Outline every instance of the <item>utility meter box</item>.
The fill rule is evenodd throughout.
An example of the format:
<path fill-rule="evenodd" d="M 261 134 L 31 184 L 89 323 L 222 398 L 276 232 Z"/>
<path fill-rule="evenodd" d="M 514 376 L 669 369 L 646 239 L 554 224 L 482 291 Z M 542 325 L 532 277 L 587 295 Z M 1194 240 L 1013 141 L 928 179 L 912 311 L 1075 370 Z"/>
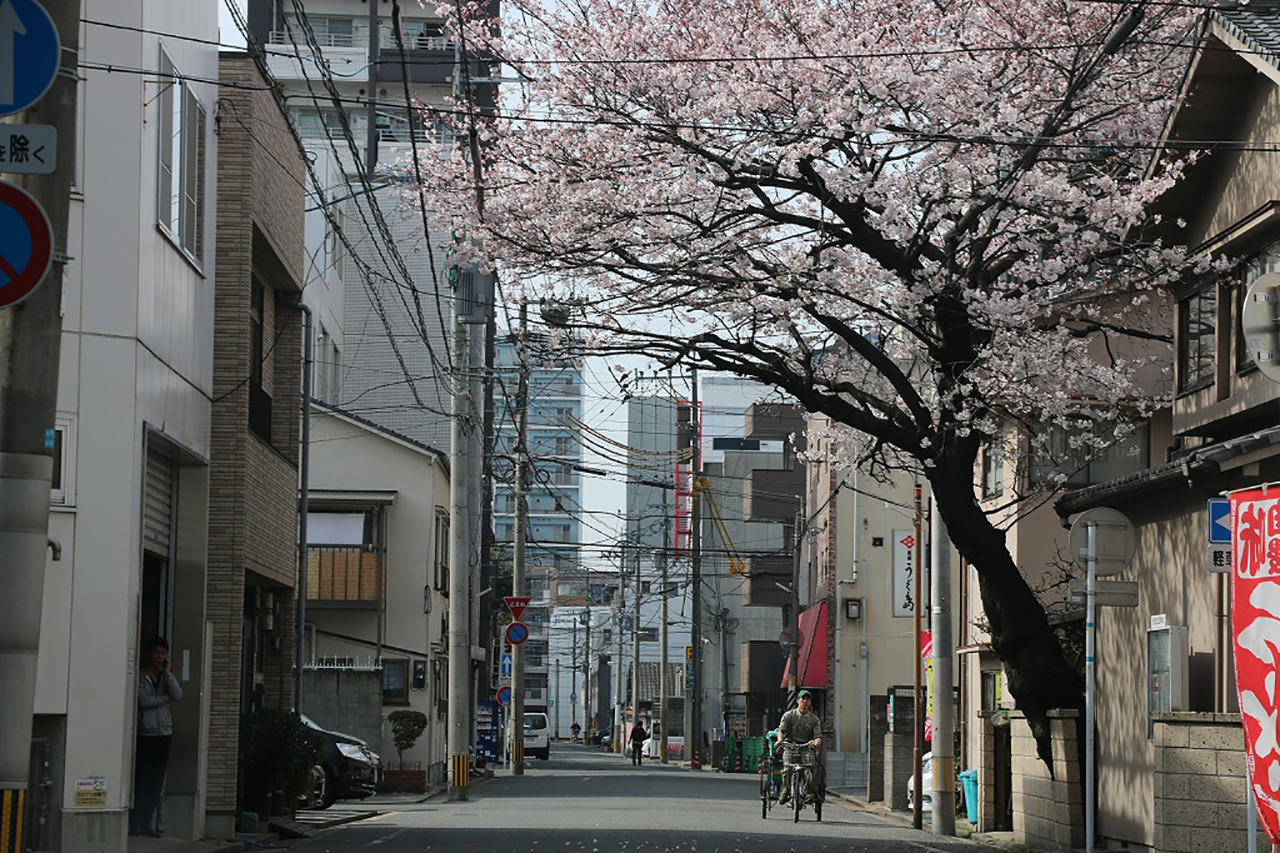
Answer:
<path fill-rule="evenodd" d="M 1174 711 L 1184 711 L 1189 709 L 1189 682 L 1188 675 L 1189 653 L 1187 626 L 1169 626 L 1164 615 L 1152 616 L 1151 626 L 1147 634 L 1147 677 L 1148 739 L 1154 737 L 1154 715 Z"/>

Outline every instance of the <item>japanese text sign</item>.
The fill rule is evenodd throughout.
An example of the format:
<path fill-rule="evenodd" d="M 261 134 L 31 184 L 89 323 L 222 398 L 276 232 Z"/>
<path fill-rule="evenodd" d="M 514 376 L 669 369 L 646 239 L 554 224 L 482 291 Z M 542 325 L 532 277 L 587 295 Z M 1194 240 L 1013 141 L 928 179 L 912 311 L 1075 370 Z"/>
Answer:
<path fill-rule="evenodd" d="M 1277 698 L 1277 653 L 1280 649 L 1280 489 L 1239 492 L 1231 495 L 1230 523 L 1233 536 L 1231 567 L 1232 627 L 1237 686 L 1245 733 L 1248 779 L 1255 797 L 1260 822 L 1273 845 L 1280 837 L 1280 746 L 1277 742 L 1277 717 L 1280 713 L 1280 702 Z"/>

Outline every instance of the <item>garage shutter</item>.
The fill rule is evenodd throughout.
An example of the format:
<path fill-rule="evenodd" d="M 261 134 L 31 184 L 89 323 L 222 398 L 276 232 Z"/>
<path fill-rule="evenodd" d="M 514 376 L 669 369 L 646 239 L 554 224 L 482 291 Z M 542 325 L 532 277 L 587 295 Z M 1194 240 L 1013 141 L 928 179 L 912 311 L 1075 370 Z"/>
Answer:
<path fill-rule="evenodd" d="M 172 461 L 163 455 L 154 447 L 148 447 L 146 465 L 143 508 L 143 544 L 145 549 L 165 557 L 169 557 L 174 493 L 174 467 Z"/>

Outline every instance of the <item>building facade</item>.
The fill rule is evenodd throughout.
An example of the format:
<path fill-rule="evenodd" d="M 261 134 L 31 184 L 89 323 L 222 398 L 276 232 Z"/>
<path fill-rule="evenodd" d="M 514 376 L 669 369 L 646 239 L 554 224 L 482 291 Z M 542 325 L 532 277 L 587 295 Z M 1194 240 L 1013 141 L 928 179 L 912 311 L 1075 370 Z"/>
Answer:
<path fill-rule="evenodd" d="M 190 8 L 148 0 L 85 4 L 85 18 L 125 27 L 83 24 L 80 59 L 89 66 L 143 68 L 156 73 L 127 76 L 86 69 L 80 88 L 81 127 L 75 150 L 62 153 L 74 174 L 64 308 L 51 536 L 62 544 L 62 559 L 46 569 L 35 709 L 35 736 L 49 766 L 33 797 L 49 816 L 31 842 L 42 849 L 121 851 L 126 848 L 127 810 L 131 804 L 140 648 L 153 636 L 166 636 L 185 699 L 176 704 L 164 819 L 166 833 L 192 839 L 206 835 L 206 749 L 210 736 L 209 699 L 214 652 L 206 603 L 215 290 L 217 159 L 212 116 L 218 95 L 217 18 L 213 4 Z M 77 781 L 87 779 L 102 793 L 77 795 Z"/>

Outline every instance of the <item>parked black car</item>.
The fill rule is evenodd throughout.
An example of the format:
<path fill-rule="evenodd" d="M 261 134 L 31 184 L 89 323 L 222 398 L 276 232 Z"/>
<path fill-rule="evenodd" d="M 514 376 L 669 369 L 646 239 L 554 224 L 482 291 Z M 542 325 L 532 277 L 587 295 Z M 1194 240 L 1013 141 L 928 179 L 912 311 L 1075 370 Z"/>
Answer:
<path fill-rule="evenodd" d="M 327 730 L 302 714 L 303 722 L 324 739 L 321 762 L 311 769 L 312 786 L 303 807 L 324 809 L 330 807 L 337 799 L 361 799 L 375 794 L 380 772 L 380 756 L 363 740 L 354 736 Z"/>

